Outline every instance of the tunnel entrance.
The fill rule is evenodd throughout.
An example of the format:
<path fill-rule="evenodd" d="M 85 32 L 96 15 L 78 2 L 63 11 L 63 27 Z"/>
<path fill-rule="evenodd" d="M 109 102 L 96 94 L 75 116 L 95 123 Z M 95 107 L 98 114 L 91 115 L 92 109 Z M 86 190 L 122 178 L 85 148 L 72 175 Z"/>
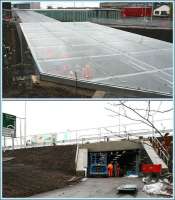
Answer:
<path fill-rule="evenodd" d="M 140 150 L 138 149 L 134 150 L 126 150 L 118 151 L 98 152 L 89 152 L 88 157 L 88 176 L 91 177 L 108 177 L 108 164 L 111 163 L 112 163 L 113 167 L 113 175 L 111 176 L 115 177 L 120 176 L 118 177 L 133 175 L 137 175 L 139 174 L 140 158 Z M 117 175 L 117 165 L 119 173 Z"/>

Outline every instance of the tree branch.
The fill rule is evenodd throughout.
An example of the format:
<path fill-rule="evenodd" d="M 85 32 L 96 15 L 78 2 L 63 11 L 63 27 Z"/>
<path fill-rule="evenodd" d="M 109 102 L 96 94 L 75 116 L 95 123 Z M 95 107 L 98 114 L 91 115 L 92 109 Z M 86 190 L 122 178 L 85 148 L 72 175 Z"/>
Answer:
<path fill-rule="evenodd" d="M 134 109 L 121 102 L 121 106 L 122 105 L 132 111 L 140 117 L 145 121 L 146 120 L 152 128 L 156 130 L 156 132 L 160 134 L 162 138 L 163 136 L 161 133 L 154 125 L 149 119 L 146 119 L 139 113 Z M 147 123 L 146 122 L 146 124 L 147 124 Z"/>

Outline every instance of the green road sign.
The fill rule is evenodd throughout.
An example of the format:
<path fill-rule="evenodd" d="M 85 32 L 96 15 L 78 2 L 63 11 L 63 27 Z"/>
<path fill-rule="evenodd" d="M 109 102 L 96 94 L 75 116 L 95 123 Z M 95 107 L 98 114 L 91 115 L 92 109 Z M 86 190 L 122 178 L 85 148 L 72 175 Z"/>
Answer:
<path fill-rule="evenodd" d="M 3 131 L 4 129 L 3 134 L 5 136 L 10 136 L 15 137 L 16 129 L 16 116 L 10 114 L 4 113 L 3 114 Z"/>

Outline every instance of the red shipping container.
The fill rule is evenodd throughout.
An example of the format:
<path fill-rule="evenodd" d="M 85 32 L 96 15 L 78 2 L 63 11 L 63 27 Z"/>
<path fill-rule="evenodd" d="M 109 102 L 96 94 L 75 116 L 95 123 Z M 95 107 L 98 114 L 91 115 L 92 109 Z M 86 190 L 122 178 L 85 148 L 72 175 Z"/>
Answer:
<path fill-rule="evenodd" d="M 161 164 L 142 164 L 142 168 L 141 169 L 143 173 L 161 173 L 161 168 L 162 170 Z"/>
<path fill-rule="evenodd" d="M 146 17 L 144 16 L 148 17 L 151 17 L 152 13 L 152 7 L 124 7 L 122 10 L 122 16 L 125 17 Z"/>

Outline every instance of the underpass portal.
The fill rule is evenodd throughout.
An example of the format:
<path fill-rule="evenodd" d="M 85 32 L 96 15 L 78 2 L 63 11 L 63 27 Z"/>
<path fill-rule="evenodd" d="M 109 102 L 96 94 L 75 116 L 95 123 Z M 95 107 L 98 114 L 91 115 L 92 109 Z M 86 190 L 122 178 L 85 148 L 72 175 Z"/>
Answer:
<path fill-rule="evenodd" d="M 107 177 L 109 176 L 108 171 L 108 165 L 111 163 L 113 167 L 112 174 L 113 177 L 120 177 L 134 175 L 138 175 L 140 171 L 140 150 L 136 149 L 137 150 L 126 150 L 118 151 L 98 152 L 89 152 L 88 157 L 88 176 L 91 177 Z"/>

